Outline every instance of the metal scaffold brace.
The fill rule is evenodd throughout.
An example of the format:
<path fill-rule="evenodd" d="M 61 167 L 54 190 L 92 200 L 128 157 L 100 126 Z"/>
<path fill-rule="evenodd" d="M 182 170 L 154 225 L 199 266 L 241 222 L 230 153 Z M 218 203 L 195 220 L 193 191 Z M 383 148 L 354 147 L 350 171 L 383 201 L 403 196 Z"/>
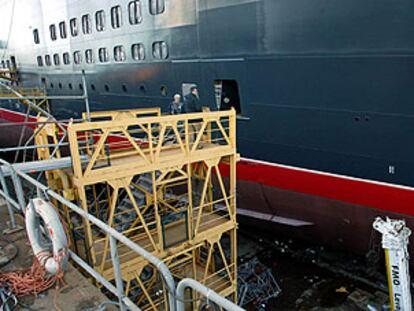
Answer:
<path fill-rule="evenodd" d="M 390 308 L 395 311 L 402 310 L 412 310 L 412 302 L 410 288 L 409 261 L 409 256 L 407 248 L 409 241 L 409 237 L 411 234 L 411 230 L 406 225 L 404 220 L 394 220 L 387 217 L 386 221 L 378 217 L 373 224 L 373 228 L 382 234 L 382 246 L 385 250 L 385 254 L 390 300 Z"/>

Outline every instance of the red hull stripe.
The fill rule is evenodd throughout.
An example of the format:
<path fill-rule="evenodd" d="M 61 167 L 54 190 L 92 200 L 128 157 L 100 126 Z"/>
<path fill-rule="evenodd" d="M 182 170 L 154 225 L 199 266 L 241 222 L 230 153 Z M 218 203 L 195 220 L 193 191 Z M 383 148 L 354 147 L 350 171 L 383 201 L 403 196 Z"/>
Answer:
<path fill-rule="evenodd" d="M 285 166 L 266 162 L 247 159 L 242 159 L 238 164 L 237 179 L 252 182 L 258 183 L 277 188 L 346 202 L 363 206 L 381 209 L 387 211 L 414 216 L 414 188 L 366 180 L 320 172 Z M 0 108 L 0 118 L 4 119 L 11 122 L 23 122 L 26 115 Z M 32 116 L 29 121 L 37 121 Z"/>
<path fill-rule="evenodd" d="M 26 115 L 21 113 L 12 111 L 2 108 L 0 108 L 0 119 L 2 119 L 10 122 L 21 123 L 25 121 L 25 119 Z M 28 122 L 36 122 L 37 120 L 35 117 L 31 116 L 28 117 Z M 31 124 L 27 126 L 30 127 L 34 129 L 36 126 L 37 125 Z"/>
<path fill-rule="evenodd" d="M 238 164 L 237 175 L 237 179 L 247 181 L 254 182 L 281 189 L 318 196 L 350 203 L 384 210 L 401 214 L 414 215 L 414 190 L 413 188 L 360 179 L 320 172 L 301 169 L 254 160 L 242 159 Z"/>

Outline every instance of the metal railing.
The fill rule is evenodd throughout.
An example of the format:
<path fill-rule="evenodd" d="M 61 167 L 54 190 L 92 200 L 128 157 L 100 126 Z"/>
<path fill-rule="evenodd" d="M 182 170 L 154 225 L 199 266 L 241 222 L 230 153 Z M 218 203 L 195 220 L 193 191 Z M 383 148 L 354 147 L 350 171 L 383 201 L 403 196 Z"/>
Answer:
<path fill-rule="evenodd" d="M 31 186 L 36 188 L 36 192 L 38 196 L 43 196 L 47 198 L 53 198 L 73 211 L 83 218 L 88 220 L 110 236 L 111 250 L 111 256 L 116 278 L 116 286 L 114 286 L 92 268 L 82 259 L 72 252 L 70 254 L 73 261 L 83 268 L 109 291 L 113 294 L 118 297 L 121 310 L 126 310 L 127 307 L 132 310 L 140 310 L 130 299 L 123 294 L 122 281 L 119 264 L 116 243 L 120 242 L 127 246 L 154 265 L 163 276 L 168 288 L 170 305 L 175 307 L 175 300 L 174 296 L 175 284 L 173 277 L 164 263 L 118 232 L 97 218 L 83 210 L 71 202 L 67 200 L 38 181 L 27 174 L 13 168 L 11 164 L 4 160 L 0 159 L 0 163 L 7 166 L 11 172 L 11 175 L 15 189 L 15 193 L 17 197 L 17 201 L 12 198 L 6 182 L 2 186 L 0 193 L 6 200 L 10 204 L 18 208 L 19 211 L 24 213 L 25 209 L 26 203 L 23 193 L 22 180 L 28 182 Z"/>
<path fill-rule="evenodd" d="M 71 259 L 118 299 L 120 310 L 141 310 L 138 306 L 125 295 L 118 254 L 118 243 L 121 243 L 129 248 L 139 256 L 141 256 L 155 267 L 161 275 L 167 290 L 169 309 L 173 311 L 179 310 L 183 310 L 186 301 L 184 297 L 185 288 L 189 287 L 206 297 L 208 301 L 212 301 L 225 310 L 237 311 L 244 310 L 235 304 L 224 298 L 195 280 L 189 279 L 185 279 L 180 282 L 177 287 L 172 274 L 165 263 L 108 225 L 69 201 L 26 173 L 18 169 L 7 161 L 0 159 L 0 164 L 4 165 L 0 169 L 0 195 L 5 199 L 10 218 L 9 225 L 11 229 L 16 227 L 16 221 L 14 215 L 14 209 L 23 214 L 26 208 L 26 200 L 23 189 L 23 182 L 27 183 L 31 187 L 36 190 L 36 196 L 55 200 L 79 215 L 84 219 L 89 221 L 109 236 L 111 261 L 114 269 L 115 277 L 115 285 L 109 282 L 86 262 L 72 251 L 69 251 Z M 11 192 L 7 183 L 6 177 L 10 177 L 15 191 Z M 7 167 L 7 176 L 3 173 Z"/>
<path fill-rule="evenodd" d="M 90 121 L 90 108 L 87 88 L 85 71 L 82 71 L 82 85 L 83 95 L 55 96 L 49 96 L 42 90 L 30 88 L 26 89 L 10 86 L 0 81 L 0 101 L 16 100 L 24 104 L 28 109 L 26 113 L 23 126 L 20 134 L 19 145 L 18 147 L 22 147 L 23 139 L 27 126 L 30 120 L 30 112 L 33 111 L 46 118 L 41 126 L 36 128 L 26 141 L 22 149 L 16 149 L 15 162 L 17 162 L 18 156 L 20 151 L 23 151 L 23 159 L 25 159 L 27 150 L 39 148 L 30 146 L 38 132 L 50 121 L 54 122 L 62 134 L 52 153 L 52 157 L 60 146 L 65 142 L 67 134 L 66 124 L 59 121 L 49 112 L 47 108 L 42 108 L 42 105 L 47 104 L 47 100 L 83 100 L 85 104 L 85 118 Z M 32 125 L 33 129 L 40 122 L 35 122 L 37 123 Z"/>

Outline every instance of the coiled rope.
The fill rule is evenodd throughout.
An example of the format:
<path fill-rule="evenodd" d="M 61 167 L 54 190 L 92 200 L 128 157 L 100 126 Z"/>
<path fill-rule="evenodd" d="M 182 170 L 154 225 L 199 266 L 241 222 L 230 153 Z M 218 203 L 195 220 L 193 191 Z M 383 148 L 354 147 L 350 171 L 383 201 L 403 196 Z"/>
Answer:
<path fill-rule="evenodd" d="M 43 257 L 49 257 L 48 253 L 43 253 L 34 258 L 32 265 L 28 270 L 9 272 L 0 274 L 0 286 L 9 288 L 16 297 L 20 297 L 28 295 L 36 295 L 45 291 L 56 285 L 57 290 L 63 282 L 64 272 L 60 269 L 56 275 L 49 275 L 40 263 Z"/>

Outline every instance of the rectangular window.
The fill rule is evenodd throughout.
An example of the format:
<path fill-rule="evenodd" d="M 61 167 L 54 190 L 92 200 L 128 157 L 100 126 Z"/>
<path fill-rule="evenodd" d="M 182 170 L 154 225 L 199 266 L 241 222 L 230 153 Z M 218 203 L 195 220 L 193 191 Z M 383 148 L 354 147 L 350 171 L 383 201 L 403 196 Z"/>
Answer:
<path fill-rule="evenodd" d="M 111 8 L 111 22 L 112 28 L 117 29 L 115 28 L 120 28 L 122 24 L 122 14 L 121 7 L 119 6 L 115 6 Z"/>
<path fill-rule="evenodd" d="M 86 14 L 82 16 L 82 30 L 84 34 L 91 34 L 92 32 L 91 18 L 90 14 Z"/>
<path fill-rule="evenodd" d="M 99 32 L 104 30 L 105 28 L 105 14 L 104 10 L 99 10 L 101 11 L 97 11 L 95 15 L 96 21 L 96 30 Z"/>
<path fill-rule="evenodd" d="M 43 65 L 43 60 L 42 56 L 37 56 L 37 63 L 39 67 L 42 67 Z M 4 63 L 3 61 L 2 63 Z"/>
<path fill-rule="evenodd" d="M 50 55 L 45 55 L 45 63 L 47 66 L 51 66 L 51 64 L 52 66 L 51 59 Z"/>
<path fill-rule="evenodd" d="M 54 25 L 50 25 L 50 36 L 52 41 L 55 41 L 57 38 L 56 30 L 56 26 L 53 24 Z"/>
<path fill-rule="evenodd" d="M 115 61 L 120 62 L 122 62 L 126 60 L 126 55 L 125 50 L 123 46 L 115 46 L 114 51 L 114 57 Z"/>
<path fill-rule="evenodd" d="M 158 42 L 154 42 L 152 48 L 153 57 L 156 59 L 167 59 L 169 55 L 168 47 L 165 41 L 158 41 Z"/>
<path fill-rule="evenodd" d="M 60 36 L 63 40 L 64 39 L 67 37 L 66 27 L 66 23 L 65 22 L 60 22 L 59 24 Z"/>
<path fill-rule="evenodd" d="M 161 14 L 165 11 L 165 0 L 149 0 L 149 6 L 150 14 L 154 15 Z"/>
<path fill-rule="evenodd" d="M 60 58 L 59 54 L 55 54 L 53 55 L 54 65 L 59 66 L 60 64 Z"/>
<path fill-rule="evenodd" d="M 38 29 L 34 29 L 33 32 L 34 43 L 37 44 L 41 43 L 40 42 L 39 32 Z"/>
<path fill-rule="evenodd" d="M 135 60 L 144 60 L 145 58 L 145 51 L 144 46 L 142 43 L 132 44 L 131 50 L 132 58 Z"/>
<path fill-rule="evenodd" d="M 65 65 L 69 65 L 70 63 L 70 56 L 68 52 L 64 52 L 66 53 L 63 53 L 63 62 Z"/>
<path fill-rule="evenodd" d="M 142 15 L 141 4 L 141 0 L 130 1 L 128 8 L 129 8 L 129 21 L 131 25 L 133 25 L 138 24 L 142 22 Z"/>
<path fill-rule="evenodd" d="M 82 56 L 80 51 L 76 51 L 73 53 L 74 63 L 76 64 L 80 64 L 82 61 Z"/>
<path fill-rule="evenodd" d="M 72 18 L 70 21 L 70 28 L 71 34 L 74 38 L 75 37 L 78 35 L 78 27 L 77 18 Z"/>
<path fill-rule="evenodd" d="M 91 49 L 87 49 L 85 52 L 85 59 L 86 63 L 90 64 L 94 62 L 93 54 L 93 50 Z"/>
<path fill-rule="evenodd" d="M 105 63 L 109 61 L 109 54 L 107 49 L 105 48 L 99 48 L 98 52 L 99 56 L 99 60 L 101 63 Z"/>

